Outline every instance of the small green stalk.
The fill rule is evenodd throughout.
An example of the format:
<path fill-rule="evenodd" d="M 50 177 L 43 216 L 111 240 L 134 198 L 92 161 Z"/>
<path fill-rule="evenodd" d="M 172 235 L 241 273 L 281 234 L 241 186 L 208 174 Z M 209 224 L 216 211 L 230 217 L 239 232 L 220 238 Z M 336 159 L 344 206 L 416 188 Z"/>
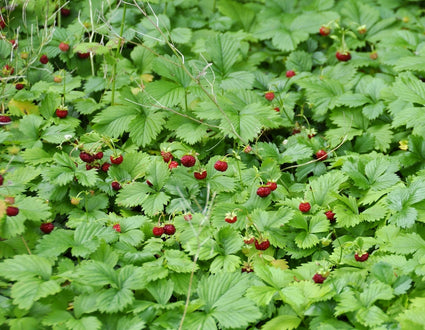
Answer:
<path fill-rule="evenodd" d="M 118 57 L 120 53 L 121 42 L 124 29 L 125 22 L 126 8 L 126 4 L 124 4 L 123 10 L 123 14 L 121 23 L 120 32 L 117 48 L 115 56 L 115 61 L 113 65 L 112 80 L 111 106 L 115 104 L 115 93 L 116 77 L 116 73 Z"/>

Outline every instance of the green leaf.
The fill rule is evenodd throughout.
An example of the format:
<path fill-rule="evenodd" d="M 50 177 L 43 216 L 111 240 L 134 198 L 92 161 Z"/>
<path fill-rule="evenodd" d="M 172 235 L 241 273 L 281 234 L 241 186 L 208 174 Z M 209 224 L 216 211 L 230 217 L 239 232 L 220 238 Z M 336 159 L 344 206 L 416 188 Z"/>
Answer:
<path fill-rule="evenodd" d="M 196 264 L 195 266 L 193 262 L 183 251 L 175 250 L 166 250 L 164 254 L 164 256 L 167 262 L 166 267 L 169 269 L 179 273 L 186 273 L 190 272 L 194 269 L 197 269 L 198 267 Z"/>
<path fill-rule="evenodd" d="M 222 255 L 227 255 L 234 254 L 240 250 L 243 244 L 243 240 L 241 236 L 233 228 L 229 227 L 223 227 L 216 233 L 215 238 L 218 244 L 218 249 Z"/>
<path fill-rule="evenodd" d="M 74 243 L 71 252 L 74 256 L 78 256 L 85 257 L 95 251 L 100 245 L 101 240 L 105 240 L 106 242 L 110 242 L 116 238 L 116 233 L 111 227 L 105 228 L 101 224 L 92 222 L 93 223 L 81 223 L 76 229 L 74 233 Z"/>
<path fill-rule="evenodd" d="M 314 200 L 316 204 L 325 207 L 331 203 L 336 199 L 335 195 L 339 190 L 340 186 L 347 181 L 347 177 L 341 172 L 335 170 L 310 180 L 310 188 L 307 193 L 306 198 L 308 200 Z"/>
<path fill-rule="evenodd" d="M 46 280 L 50 278 L 52 271 L 52 262 L 45 258 L 37 255 L 17 255 L 12 259 L 8 259 L 0 263 L 0 276 L 15 281 L 24 281 L 27 279 L 34 277 L 39 277 L 44 280 Z"/>
<path fill-rule="evenodd" d="M 147 289 L 158 303 L 159 304 L 165 306 L 169 301 L 173 293 L 174 287 L 174 283 L 170 280 L 169 280 L 164 279 L 149 283 L 149 285 Z"/>
<path fill-rule="evenodd" d="M 139 182 L 134 182 L 124 186 L 120 191 L 116 199 L 116 203 L 121 204 L 127 207 L 132 207 L 136 206 L 141 205 L 148 195 L 152 190 L 147 184 Z"/>
<path fill-rule="evenodd" d="M 96 330 L 101 329 L 102 325 L 102 324 L 97 317 L 93 316 L 88 316 L 78 319 L 71 319 L 66 322 L 68 329 L 78 330 L 82 330 L 91 329 Z"/>
<path fill-rule="evenodd" d="M 135 106 L 121 105 L 107 107 L 94 117 L 93 122 L 95 123 L 94 128 L 100 132 L 108 135 L 114 138 L 118 137 L 124 133 L 128 128 L 133 119 L 136 118 L 139 112 Z"/>
<path fill-rule="evenodd" d="M 230 72 L 231 68 L 238 59 L 239 41 L 227 34 L 215 34 L 214 36 L 206 41 L 206 47 L 207 53 L 210 56 L 214 66 L 219 72 L 223 76 Z"/>
<path fill-rule="evenodd" d="M 400 99 L 410 102 L 425 105 L 425 84 L 422 82 L 410 72 L 405 72 L 407 73 L 402 73 L 397 76 L 394 84 L 393 85 L 393 89 Z"/>
<path fill-rule="evenodd" d="M 265 323 L 262 329 L 267 330 L 273 330 L 277 329 L 284 330 L 289 330 L 298 328 L 302 320 L 297 316 L 295 315 L 280 315 L 273 318 L 269 321 Z"/>
<path fill-rule="evenodd" d="M 36 277 L 32 277 L 16 282 L 13 286 L 11 292 L 11 296 L 14 300 L 14 303 L 18 305 L 21 309 L 30 309 L 34 302 L 42 298 L 55 294 L 61 290 L 60 285 L 56 281 L 52 280 L 47 280 Z"/>
<path fill-rule="evenodd" d="M 221 272 L 233 272 L 240 267 L 241 261 L 240 257 L 239 257 L 235 255 L 221 255 L 215 257 L 210 266 L 210 271 L 213 275 L 214 274 Z"/>
<path fill-rule="evenodd" d="M 130 122 L 129 126 L 130 136 L 134 141 L 138 145 L 145 146 L 152 142 L 158 135 L 161 131 L 162 127 L 165 122 L 165 116 L 162 112 L 151 110 L 145 110 L 142 114 L 137 116 Z"/>
<path fill-rule="evenodd" d="M 37 254 L 40 256 L 49 257 L 56 257 L 64 252 L 73 245 L 73 232 L 68 230 L 60 229 L 56 229 L 48 235 L 44 235 L 39 241 L 36 247 Z"/>
<path fill-rule="evenodd" d="M 279 292 L 276 288 L 267 286 L 253 286 L 247 290 L 247 297 L 252 300 L 258 305 L 261 306 L 265 306 L 269 304 L 272 300 L 274 296 Z"/>

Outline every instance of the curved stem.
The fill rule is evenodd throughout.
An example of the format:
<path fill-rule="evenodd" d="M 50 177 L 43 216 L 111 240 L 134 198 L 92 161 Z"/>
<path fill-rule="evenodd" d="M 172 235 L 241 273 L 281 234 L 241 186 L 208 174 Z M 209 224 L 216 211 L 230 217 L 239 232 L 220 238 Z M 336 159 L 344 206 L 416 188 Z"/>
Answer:
<path fill-rule="evenodd" d="M 121 24 L 120 31 L 117 48 L 115 55 L 115 60 L 113 66 L 112 78 L 111 99 L 111 105 L 115 105 L 115 95 L 116 77 L 116 73 L 118 57 L 120 52 L 122 38 L 125 24 L 126 8 L 126 4 L 124 4 Z"/>

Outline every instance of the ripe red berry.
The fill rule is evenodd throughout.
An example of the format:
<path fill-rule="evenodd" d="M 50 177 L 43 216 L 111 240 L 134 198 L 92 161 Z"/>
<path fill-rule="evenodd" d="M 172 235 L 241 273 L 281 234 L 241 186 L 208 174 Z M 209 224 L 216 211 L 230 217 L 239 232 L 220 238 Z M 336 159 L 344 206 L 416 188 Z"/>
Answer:
<path fill-rule="evenodd" d="M 280 108 L 279 107 L 275 107 L 274 109 L 276 112 L 280 112 Z"/>
<path fill-rule="evenodd" d="M 265 240 L 261 241 L 261 242 L 256 239 L 255 240 L 254 245 L 255 243 L 255 248 L 258 250 L 267 250 L 265 249 L 269 248 L 270 244 L 269 240 Z"/>
<path fill-rule="evenodd" d="M 275 191 L 277 188 L 277 183 L 273 181 L 269 181 L 268 180 L 267 185 L 271 190 L 271 191 Z"/>
<path fill-rule="evenodd" d="M 111 184 L 112 189 L 116 191 L 120 190 L 122 187 L 120 183 L 116 181 L 113 181 Z"/>
<path fill-rule="evenodd" d="M 316 273 L 312 278 L 314 282 L 320 284 L 324 282 L 326 278 L 327 277 L 325 277 L 322 275 L 318 273 Z"/>
<path fill-rule="evenodd" d="M 257 189 L 257 194 L 258 196 L 263 198 L 268 196 L 269 194 L 270 196 L 271 191 L 272 191 L 270 187 L 268 186 L 262 186 Z"/>
<path fill-rule="evenodd" d="M 1 174 L 0 176 L 0 186 L 2 186 L 4 182 L 4 178 Z"/>
<path fill-rule="evenodd" d="M 272 101 L 275 97 L 275 95 L 273 91 L 270 91 L 265 93 L 265 97 L 268 101 Z"/>
<path fill-rule="evenodd" d="M 292 70 L 288 70 L 286 73 L 286 77 L 289 78 L 290 78 L 296 75 L 296 73 Z"/>
<path fill-rule="evenodd" d="M 121 231 L 120 223 L 119 225 L 118 223 L 113 225 L 113 229 L 120 233 Z"/>
<path fill-rule="evenodd" d="M 363 262 L 367 260 L 369 256 L 370 255 L 366 252 L 361 255 L 359 256 L 356 252 L 355 256 L 355 260 L 359 262 Z"/>
<path fill-rule="evenodd" d="M 94 159 L 98 159 L 96 160 L 102 159 L 104 154 L 103 153 L 101 150 L 100 152 L 98 152 L 94 155 Z"/>
<path fill-rule="evenodd" d="M 173 160 L 173 156 L 170 152 L 162 151 L 161 150 L 161 155 L 163 159 L 164 162 L 168 163 Z"/>
<path fill-rule="evenodd" d="M 164 233 L 164 227 L 160 227 L 157 226 L 153 227 L 152 231 L 154 236 L 157 236 L 158 237 L 163 235 Z"/>
<path fill-rule="evenodd" d="M 123 156 L 121 155 L 117 157 L 115 157 L 112 155 L 111 154 L 110 159 L 111 163 L 116 164 L 121 164 L 123 161 Z"/>
<path fill-rule="evenodd" d="M 171 161 L 168 166 L 168 167 L 170 170 L 174 168 L 177 168 L 179 164 L 177 164 L 179 163 L 175 161 Z"/>
<path fill-rule="evenodd" d="M 196 162 L 196 158 L 192 155 L 185 155 L 181 158 L 181 162 L 183 166 L 188 167 L 192 167 L 194 166 Z"/>
<path fill-rule="evenodd" d="M 20 90 L 21 90 L 26 86 L 22 83 L 16 83 L 15 85 L 15 89 Z"/>
<path fill-rule="evenodd" d="M 69 49 L 70 48 L 69 44 L 62 42 L 59 45 L 59 49 L 63 52 L 67 52 Z"/>
<path fill-rule="evenodd" d="M 194 176 L 197 180 L 201 180 L 206 178 L 207 176 L 207 172 L 208 171 L 204 170 L 200 172 L 194 172 Z"/>
<path fill-rule="evenodd" d="M 237 215 L 233 212 L 228 212 L 230 213 L 226 213 L 225 218 L 224 220 L 228 223 L 235 223 L 237 220 Z"/>
<path fill-rule="evenodd" d="M 40 58 L 40 63 L 45 64 L 47 64 L 49 61 L 48 57 L 46 56 L 48 55 L 43 54 Z"/>
<path fill-rule="evenodd" d="M 4 125 L 7 124 L 9 124 L 11 121 L 10 117 L 6 115 L 0 115 L 0 123 Z"/>
<path fill-rule="evenodd" d="M 327 152 L 325 150 L 321 149 L 317 151 L 315 155 L 318 160 L 326 160 L 328 156 Z"/>
<path fill-rule="evenodd" d="M 66 8 L 61 8 L 61 9 L 60 11 L 62 16 L 66 17 L 70 15 L 70 9 Z"/>
<path fill-rule="evenodd" d="M 325 36 L 329 35 L 330 31 L 330 28 L 326 26 L 321 26 L 319 30 L 319 33 L 323 36 Z"/>
<path fill-rule="evenodd" d="M 154 186 L 153 185 L 149 180 L 146 180 L 147 185 L 150 187 Z"/>
<path fill-rule="evenodd" d="M 106 162 L 102 164 L 101 169 L 102 171 L 106 172 L 108 171 L 110 166 L 112 165 Z"/>
<path fill-rule="evenodd" d="M 345 52 L 341 53 L 342 52 L 336 52 L 336 58 L 340 61 L 349 61 L 351 58 L 351 54 L 349 52 Z"/>
<path fill-rule="evenodd" d="M 304 213 L 308 212 L 311 208 L 311 206 L 309 202 L 303 202 L 299 204 L 299 210 Z"/>
<path fill-rule="evenodd" d="M 95 168 L 95 166 L 89 163 L 87 163 L 86 166 L 86 170 L 90 170 L 94 168 Z"/>
<path fill-rule="evenodd" d="M 214 164 L 214 168 L 218 171 L 225 172 L 228 168 L 228 163 L 224 161 L 219 160 Z"/>
<path fill-rule="evenodd" d="M 1 29 L 5 28 L 6 24 L 4 20 L 2 19 L 4 18 L 0 18 L 0 29 Z"/>
<path fill-rule="evenodd" d="M 57 108 L 55 112 L 57 117 L 62 118 L 66 118 L 68 114 L 68 110 L 64 109 Z"/>
<path fill-rule="evenodd" d="M 174 225 L 172 224 L 166 224 L 165 226 L 164 224 L 163 230 L 164 228 L 164 233 L 168 235 L 174 235 L 176 231 L 176 229 Z"/>
<path fill-rule="evenodd" d="M 329 211 L 325 212 L 325 214 L 327 218 L 330 222 L 334 222 L 335 220 L 335 212 L 334 214 L 331 210 L 327 210 Z"/>
<path fill-rule="evenodd" d="M 16 216 L 19 212 L 19 208 L 17 207 L 12 206 L 8 206 L 6 209 L 6 212 L 7 216 L 11 216 L 9 217 Z"/>
<path fill-rule="evenodd" d="M 50 222 L 48 223 L 43 223 L 40 225 L 40 229 L 43 233 L 48 234 L 53 231 L 54 227 L 54 224 Z"/>
<path fill-rule="evenodd" d="M 77 57 L 81 59 L 85 59 L 90 57 L 90 52 L 83 53 L 79 52 L 77 52 Z"/>
<path fill-rule="evenodd" d="M 191 221 L 192 219 L 192 214 L 189 213 L 184 215 L 184 220 L 187 221 Z"/>
<path fill-rule="evenodd" d="M 83 162 L 90 163 L 94 161 L 94 157 L 90 154 L 86 152 L 83 151 L 82 153 L 81 151 L 79 156 L 80 158 Z"/>

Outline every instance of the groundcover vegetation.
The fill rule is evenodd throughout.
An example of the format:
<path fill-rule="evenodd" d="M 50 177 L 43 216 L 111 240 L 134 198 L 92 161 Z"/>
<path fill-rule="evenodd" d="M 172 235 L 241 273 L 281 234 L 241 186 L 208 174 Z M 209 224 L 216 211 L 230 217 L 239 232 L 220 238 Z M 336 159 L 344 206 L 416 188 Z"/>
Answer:
<path fill-rule="evenodd" d="M 425 80 L 425 21 L 422 1 L 245 0 L 81 1 L 12 0 L 2 2 L 0 26 L 1 112 L 0 121 L 0 329 L 376 329 L 421 329 L 425 327 Z"/>

